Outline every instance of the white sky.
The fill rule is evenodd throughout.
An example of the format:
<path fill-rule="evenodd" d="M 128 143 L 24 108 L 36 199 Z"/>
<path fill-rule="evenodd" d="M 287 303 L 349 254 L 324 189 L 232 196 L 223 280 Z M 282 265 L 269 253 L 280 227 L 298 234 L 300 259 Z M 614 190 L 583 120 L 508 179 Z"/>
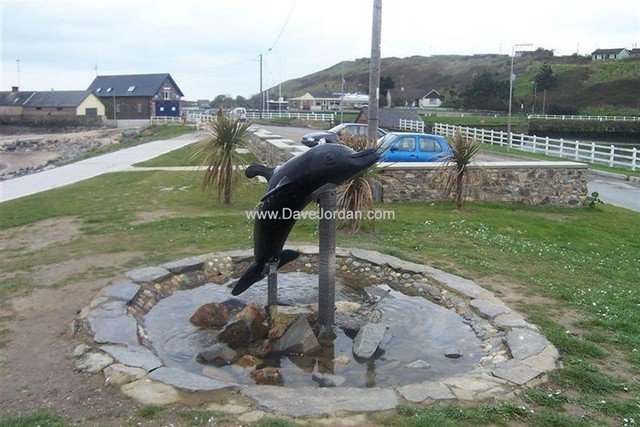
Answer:
<path fill-rule="evenodd" d="M 370 56 L 373 0 L 126 0 L 27 1 L 0 0 L 2 19 L 2 56 L 1 91 L 19 83 L 22 90 L 86 90 L 95 76 L 95 63 L 100 74 L 170 73 L 188 99 L 212 99 L 219 94 L 250 96 L 259 92 L 259 53 L 264 54 L 264 88 L 325 69 L 341 61 Z M 528 2 L 493 0 L 436 1 L 418 0 L 382 0 L 382 58 L 455 54 L 510 53 L 514 44 L 527 43 L 555 51 L 556 55 L 587 54 L 598 48 L 640 48 L 640 0 L 611 0 L 607 1 L 543 0 Z"/>

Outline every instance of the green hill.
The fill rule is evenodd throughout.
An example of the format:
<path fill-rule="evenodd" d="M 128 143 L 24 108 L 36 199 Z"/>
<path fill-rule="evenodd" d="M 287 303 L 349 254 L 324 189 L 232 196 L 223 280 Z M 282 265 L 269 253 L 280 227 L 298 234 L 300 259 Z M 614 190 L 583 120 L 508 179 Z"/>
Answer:
<path fill-rule="evenodd" d="M 587 57 L 574 56 L 554 57 L 550 51 L 526 52 L 514 60 L 514 72 L 517 76 L 514 88 L 514 106 L 523 102 L 528 113 L 534 97 L 534 86 L 532 82 L 544 63 L 548 63 L 557 77 L 557 85 L 545 93 L 536 92 L 536 112 L 541 112 L 544 97 L 546 114 L 640 115 L 640 60 L 635 59 L 616 61 L 593 61 Z M 497 80 L 508 81 L 511 59 L 508 55 L 487 54 L 468 56 L 453 55 L 424 57 L 416 56 L 405 58 L 382 58 L 381 75 L 390 77 L 396 82 L 392 94 L 395 105 L 405 105 L 405 101 L 409 103 L 435 89 L 445 98 L 445 102 L 459 96 L 479 73 L 487 71 Z M 286 98 L 300 96 L 307 92 L 314 94 L 329 94 L 341 91 L 341 80 L 344 75 L 346 92 L 367 92 L 369 76 L 369 58 L 362 58 L 351 61 L 344 61 L 324 70 L 296 79 L 283 82 L 281 86 L 282 94 Z"/>

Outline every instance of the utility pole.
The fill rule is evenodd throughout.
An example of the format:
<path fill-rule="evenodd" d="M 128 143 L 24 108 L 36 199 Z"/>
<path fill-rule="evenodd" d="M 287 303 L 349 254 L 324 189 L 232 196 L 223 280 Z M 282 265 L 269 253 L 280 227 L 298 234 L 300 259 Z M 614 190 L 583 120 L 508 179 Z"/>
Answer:
<path fill-rule="evenodd" d="M 259 55 L 260 69 L 260 96 L 261 102 L 260 100 L 259 118 L 262 119 L 263 117 L 264 95 L 263 88 L 263 68 L 262 64 L 263 56 L 262 54 Z"/>
<path fill-rule="evenodd" d="M 380 48 L 381 42 L 381 18 L 382 0 L 373 0 L 373 16 L 370 72 L 369 85 L 368 132 L 369 146 L 375 146 L 377 139 L 377 131 L 379 119 L 379 104 L 381 56 Z"/>

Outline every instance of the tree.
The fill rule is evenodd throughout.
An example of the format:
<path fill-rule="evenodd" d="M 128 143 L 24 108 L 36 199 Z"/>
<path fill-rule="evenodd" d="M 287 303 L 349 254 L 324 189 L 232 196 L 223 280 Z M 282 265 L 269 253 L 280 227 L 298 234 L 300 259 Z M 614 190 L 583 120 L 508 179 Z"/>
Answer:
<path fill-rule="evenodd" d="M 383 76 L 380 80 L 380 94 L 379 105 L 382 106 L 386 101 L 389 90 L 395 88 L 395 83 L 393 79 L 389 76 Z"/>
<path fill-rule="evenodd" d="M 251 122 L 241 122 L 234 118 L 226 117 L 220 110 L 216 119 L 209 124 L 209 136 L 197 144 L 193 154 L 194 158 L 201 158 L 206 170 L 202 180 L 201 189 L 206 192 L 216 187 L 218 201 L 224 200 L 224 204 L 231 204 L 232 193 L 239 179 L 238 166 L 246 164 L 243 158 L 237 153 L 236 148 L 246 148 Z"/>
<path fill-rule="evenodd" d="M 509 96 L 509 82 L 499 80 L 493 77 L 491 73 L 487 71 L 483 71 L 475 76 L 471 83 L 465 88 L 461 94 L 465 108 L 470 108 L 494 110 L 504 110 Z"/>
<path fill-rule="evenodd" d="M 548 63 L 544 63 L 541 67 L 538 73 L 535 75 L 534 80 L 537 84 L 537 90 L 545 90 L 550 89 L 556 86 L 557 80 L 557 76 L 551 67 Z"/>

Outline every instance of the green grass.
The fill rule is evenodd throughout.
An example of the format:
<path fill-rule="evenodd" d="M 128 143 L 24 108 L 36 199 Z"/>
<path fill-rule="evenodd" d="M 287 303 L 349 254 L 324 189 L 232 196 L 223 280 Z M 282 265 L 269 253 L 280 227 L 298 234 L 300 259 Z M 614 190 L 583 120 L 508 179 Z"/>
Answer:
<path fill-rule="evenodd" d="M 71 425 L 64 420 L 64 418 L 49 410 L 39 410 L 29 414 L 15 417 L 5 416 L 0 416 L 0 426 L 7 427 L 32 427 L 36 426 L 45 427 L 65 427 Z"/>
<path fill-rule="evenodd" d="M 528 391 L 518 402 L 501 404 L 442 405 L 400 410 L 391 420 L 392 425 L 507 425 L 511 424 L 568 426 L 622 424 L 623 418 L 639 420 L 640 388 L 635 380 L 640 374 L 640 214 L 604 204 L 594 209 L 568 209 L 534 206 L 483 204 L 468 204 L 463 212 L 454 211 L 448 203 L 382 204 L 378 207 L 395 211 L 395 220 L 379 222 L 375 234 L 338 234 L 338 245 L 373 249 L 437 267 L 485 283 L 509 283 L 512 292 L 518 296 L 513 304 L 555 344 L 563 355 L 563 368 L 553 373 L 548 383 Z M 3 203 L 0 219 L 0 232 L 55 217 L 74 217 L 81 223 L 81 235 L 54 248 L 5 250 L 0 288 L 5 300 L 39 287 L 28 279 L 33 266 L 53 266 L 70 258 L 125 252 L 140 253 L 126 268 L 154 265 L 187 256 L 252 246 L 252 225 L 243 212 L 254 207 L 265 189 L 264 184 L 246 183 L 234 197 L 232 206 L 220 205 L 199 191 L 201 173 L 152 171 L 109 174 L 54 190 Z M 317 222 L 300 220 L 288 240 L 302 242 L 317 242 Z M 119 271 L 108 269 L 90 274 L 117 276 Z M 154 417 L 157 411 L 146 408 L 138 417 Z M 587 417 L 574 414 L 570 408 L 578 407 Z"/>

